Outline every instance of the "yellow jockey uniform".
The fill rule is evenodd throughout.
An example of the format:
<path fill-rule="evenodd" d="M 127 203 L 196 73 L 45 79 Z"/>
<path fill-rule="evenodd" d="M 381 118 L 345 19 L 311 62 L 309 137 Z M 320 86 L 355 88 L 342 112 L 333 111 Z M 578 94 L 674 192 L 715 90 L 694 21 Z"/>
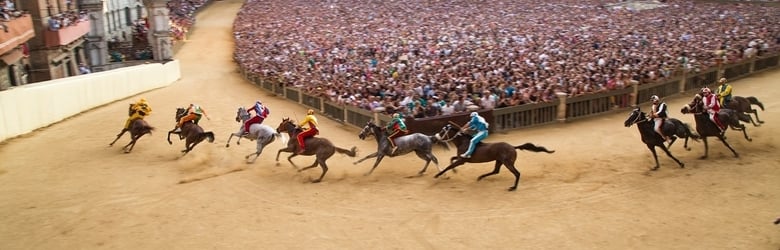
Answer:
<path fill-rule="evenodd" d="M 731 102 L 732 98 L 732 86 L 726 82 L 726 78 L 722 78 L 718 81 L 721 85 L 715 91 L 720 103 L 722 108 L 727 108 L 728 104 Z"/>
<path fill-rule="evenodd" d="M 297 139 L 299 146 L 299 154 L 305 152 L 305 147 L 304 140 L 309 137 L 313 137 L 315 135 L 319 133 L 317 120 L 314 114 L 314 110 L 308 110 L 306 117 L 298 125 L 303 128 L 309 127 L 297 135 Z"/>
<path fill-rule="evenodd" d="M 125 130 L 129 129 L 129 127 L 132 121 L 136 119 L 142 119 L 146 116 L 150 115 L 152 111 L 152 109 L 144 98 L 141 98 L 140 100 L 130 106 L 130 115 L 125 124 L 124 129 Z"/>

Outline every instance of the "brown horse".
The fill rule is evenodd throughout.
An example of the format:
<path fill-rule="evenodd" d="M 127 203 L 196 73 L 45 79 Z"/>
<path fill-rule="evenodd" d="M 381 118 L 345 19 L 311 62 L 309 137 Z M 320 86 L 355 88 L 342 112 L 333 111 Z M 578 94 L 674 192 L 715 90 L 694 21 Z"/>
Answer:
<path fill-rule="evenodd" d="M 305 139 L 306 149 L 301 155 L 315 155 L 316 157 L 315 161 L 312 165 L 299 169 L 290 159 L 298 155 L 298 150 L 299 146 L 296 137 L 302 130 L 289 118 L 284 118 L 275 131 L 279 133 L 286 131 L 290 137 L 290 139 L 287 144 L 287 147 L 279 150 L 276 157 L 277 165 L 278 163 L 280 154 L 283 152 L 287 152 L 292 153 L 287 159 L 299 172 L 319 166 L 322 168 L 322 172 L 319 178 L 312 181 L 312 182 L 317 183 L 321 181 L 329 169 L 325 161 L 337 152 L 352 157 L 356 157 L 356 147 L 352 147 L 351 150 L 344 149 L 337 147 L 330 141 L 328 139 L 316 137 L 312 137 Z"/>
<path fill-rule="evenodd" d="M 760 126 L 760 124 L 765 122 L 759 119 L 757 110 L 752 108 L 752 105 L 757 105 L 764 112 L 764 107 L 762 103 L 755 97 L 751 96 L 749 97 L 733 96 L 732 100 L 727 103 L 724 108 L 736 110 L 738 112 L 745 113 L 750 122 L 755 126 Z M 754 121 L 750 113 L 754 114 L 756 119 Z"/>
<path fill-rule="evenodd" d="M 704 111 L 702 97 L 697 94 L 694 98 L 692 102 L 686 105 L 681 109 L 681 113 L 686 114 L 693 113 L 696 124 L 696 130 L 704 143 L 705 149 L 705 154 L 699 158 L 704 159 L 708 157 L 708 144 L 707 137 L 716 137 L 733 153 L 735 157 L 739 157 L 738 153 L 736 152 L 726 140 L 725 136 L 720 131 L 716 124 L 709 119 L 709 115 Z M 746 131 L 746 127 L 740 123 L 740 120 L 745 121 L 745 118 L 739 118 L 742 116 L 748 116 L 742 113 L 729 109 L 721 109 L 718 114 L 718 117 L 722 123 L 735 130 L 743 132 L 745 139 L 752 142 L 752 138 L 749 137 Z"/>
<path fill-rule="evenodd" d="M 181 140 L 186 138 L 185 145 L 185 149 L 181 151 L 184 156 L 193 149 L 197 144 L 201 143 L 204 139 L 208 139 L 209 143 L 214 141 L 214 135 L 212 131 L 204 132 L 203 128 L 197 124 L 193 121 L 189 121 L 182 124 L 181 128 L 181 132 L 173 132 L 176 130 L 172 130 L 168 132 L 167 140 L 172 146 L 172 142 L 170 138 L 170 134 L 177 134 Z M 183 117 L 188 114 L 186 108 L 177 108 L 175 119 L 177 122 Z"/>
<path fill-rule="evenodd" d="M 138 139 L 147 133 L 151 135 L 151 132 L 155 129 L 149 125 L 145 120 L 139 118 L 132 121 L 128 129 L 127 130 L 123 129 L 117 136 L 114 141 L 113 141 L 108 145 L 111 146 L 126 132 L 129 131 L 131 136 L 131 141 L 127 145 L 123 147 L 125 153 L 130 153 L 134 147 Z M 133 104 L 130 104 L 131 108 Z"/>
<path fill-rule="evenodd" d="M 517 188 L 520 176 L 520 172 L 514 166 L 517 156 L 516 149 L 527 150 L 534 152 L 538 152 L 555 153 L 543 147 L 528 143 L 517 146 L 513 146 L 505 142 L 498 142 L 496 143 L 479 143 L 474 151 L 473 155 L 469 158 L 453 157 L 454 161 L 447 167 L 433 177 L 437 178 L 446 172 L 466 163 L 478 163 L 495 161 L 495 165 L 493 171 L 482 175 L 477 178 L 478 181 L 488 176 L 498 174 L 501 166 L 504 165 L 515 177 L 514 185 L 509 188 L 508 191 L 513 191 Z M 446 124 L 435 136 L 441 140 L 446 141 L 453 141 L 457 148 L 458 156 L 467 150 L 471 140 L 471 136 L 460 132 L 460 129 L 457 124 Z"/>

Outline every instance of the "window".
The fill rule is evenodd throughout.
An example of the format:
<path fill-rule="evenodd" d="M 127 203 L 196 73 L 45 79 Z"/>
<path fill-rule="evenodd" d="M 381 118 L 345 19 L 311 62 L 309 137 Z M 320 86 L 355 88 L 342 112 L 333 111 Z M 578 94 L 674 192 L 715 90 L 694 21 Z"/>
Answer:
<path fill-rule="evenodd" d="M 126 25 L 128 26 L 132 26 L 133 24 L 131 16 L 131 9 L 129 7 L 125 7 L 125 17 Z"/>

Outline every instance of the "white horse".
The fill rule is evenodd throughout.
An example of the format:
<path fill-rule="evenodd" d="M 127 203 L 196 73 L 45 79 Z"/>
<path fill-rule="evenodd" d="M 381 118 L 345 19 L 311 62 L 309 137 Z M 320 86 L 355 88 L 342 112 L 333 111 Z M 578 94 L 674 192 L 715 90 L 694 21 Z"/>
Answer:
<path fill-rule="evenodd" d="M 254 154 L 254 158 L 247 163 L 253 163 L 261 153 L 265 146 L 273 142 L 276 138 L 282 136 L 269 126 L 257 123 L 250 125 L 248 134 L 244 136 L 244 124 L 250 117 L 250 115 L 246 109 L 242 107 L 239 107 L 237 112 L 236 121 L 241 123 L 239 131 L 231 134 L 227 142 L 226 147 L 229 147 L 231 138 L 234 136 L 238 137 L 236 144 L 240 146 L 240 140 L 243 136 L 250 140 L 257 140 L 257 147 L 256 152 L 249 154 L 244 158 L 247 159 Z"/>

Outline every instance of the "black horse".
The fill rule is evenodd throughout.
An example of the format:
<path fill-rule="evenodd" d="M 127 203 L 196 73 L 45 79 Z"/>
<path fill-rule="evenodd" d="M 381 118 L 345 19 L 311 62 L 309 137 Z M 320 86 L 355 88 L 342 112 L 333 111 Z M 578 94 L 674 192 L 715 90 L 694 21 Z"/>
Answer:
<path fill-rule="evenodd" d="M 760 126 L 760 124 L 765 122 L 759 119 L 757 110 L 752 108 L 752 105 L 757 105 L 763 111 L 765 110 L 763 104 L 755 97 L 751 96 L 749 97 L 733 96 L 732 100 L 726 105 L 724 105 L 724 108 L 735 110 L 738 112 L 747 114 L 747 117 L 751 123 L 755 126 Z M 755 114 L 756 119 L 754 121 L 749 113 Z"/>
<path fill-rule="evenodd" d="M 414 151 L 418 157 L 426 161 L 425 166 L 418 172 L 418 176 L 423 175 L 432 160 L 439 170 L 438 160 L 432 153 L 432 147 L 434 143 L 438 144 L 444 148 L 448 148 L 447 143 L 439 140 L 434 136 L 429 136 L 419 133 L 415 133 L 399 137 L 395 139 L 396 144 L 398 148 L 395 153 L 392 153 L 392 149 L 387 138 L 384 128 L 377 125 L 370 121 L 364 126 L 359 136 L 360 139 L 364 139 L 369 136 L 373 135 L 376 139 L 377 143 L 377 151 L 353 163 L 357 164 L 375 156 L 376 160 L 372 168 L 364 175 L 370 175 L 385 156 L 393 157 L 407 154 Z"/>
<path fill-rule="evenodd" d="M 125 153 L 130 153 L 134 147 L 138 139 L 140 139 L 143 135 L 147 134 L 151 134 L 154 128 L 149 125 L 146 121 L 141 118 L 132 120 L 128 130 L 122 130 L 117 136 L 114 141 L 113 141 L 108 145 L 111 146 L 126 132 L 129 131 L 131 136 L 131 142 L 127 144 L 127 145 L 123 147 Z M 129 113 L 131 116 L 133 111 L 132 108 L 133 104 L 130 104 Z M 139 111 L 144 115 L 143 111 Z"/>
<path fill-rule="evenodd" d="M 671 154 L 668 148 L 679 138 L 685 138 L 684 147 L 687 150 L 691 150 L 688 146 L 688 138 L 698 141 L 699 135 L 693 133 L 688 125 L 677 119 L 671 118 L 666 119 L 661 128 L 663 133 L 670 136 L 672 140 L 669 144 L 668 147 L 664 145 L 664 140 L 654 129 L 654 121 L 647 119 L 646 114 L 637 107 L 629 114 L 623 125 L 626 127 L 630 127 L 631 125 L 636 124 L 641 136 L 641 139 L 652 153 L 655 161 L 655 166 L 650 170 L 657 170 L 660 166 L 655 148 L 659 147 L 682 168 L 684 168 L 684 163 L 683 163 Z"/>
<path fill-rule="evenodd" d="M 278 163 L 280 154 L 283 152 L 293 153 L 286 159 L 300 172 L 315 167 L 319 165 L 322 169 L 322 173 L 318 179 L 313 180 L 314 184 L 320 182 L 329 169 L 325 161 L 337 152 L 352 157 L 356 156 L 356 147 L 353 147 L 349 150 L 337 147 L 329 140 L 325 138 L 313 137 L 305 139 L 306 150 L 301 155 L 316 155 L 316 160 L 312 165 L 299 169 L 290 159 L 298 155 L 298 143 L 295 137 L 302 131 L 293 121 L 288 118 L 284 118 L 277 128 L 276 131 L 280 133 L 286 131 L 290 137 L 290 139 L 287 144 L 287 147 L 279 150 L 276 157 L 277 165 Z"/>
<path fill-rule="evenodd" d="M 470 158 L 462 158 L 458 157 L 446 168 L 435 175 L 434 178 L 437 178 L 446 172 L 466 163 L 479 163 L 495 161 L 495 165 L 493 171 L 479 176 L 476 181 L 478 181 L 488 176 L 498 174 L 501 166 L 504 165 L 515 177 L 514 185 L 509 188 L 508 191 L 513 191 L 517 188 L 520 176 L 520 172 L 514 166 L 517 156 L 516 149 L 527 150 L 534 152 L 538 152 L 555 153 L 543 147 L 528 143 L 517 146 L 513 146 L 505 142 L 498 142 L 496 143 L 479 143 Z M 435 136 L 444 141 L 451 141 L 456 145 L 458 155 L 462 154 L 468 149 L 472 136 L 461 132 L 459 127 L 455 124 L 446 124 Z"/>
<path fill-rule="evenodd" d="M 684 106 L 680 111 L 684 114 L 693 113 L 696 124 L 696 129 L 704 142 L 705 154 L 699 158 L 704 159 L 708 157 L 708 144 L 707 137 L 716 137 L 733 153 L 735 157 L 739 157 L 738 153 L 732 148 L 721 131 L 716 124 L 709 119 L 709 115 L 703 110 L 703 103 L 700 95 L 696 95 L 691 103 Z M 749 137 L 746 131 L 746 127 L 740 123 L 740 117 L 742 117 L 742 121 L 745 121 L 744 117 L 745 115 L 730 109 L 720 109 L 718 116 L 720 122 L 735 130 L 739 131 L 741 130 L 746 140 L 751 141 L 753 139 Z"/>
<path fill-rule="evenodd" d="M 193 121 L 189 121 L 182 124 L 181 128 L 181 132 L 173 132 L 176 130 L 172 130 L 168 132 L 167 140 L 172 146 L 172 142 L 170 138 L 171 134 L 177 134 L 181 140 L 186 139 L 185 144 L 185 149 L 181 151 L 184 156 L 193 149 L 197 144 L 201 143 L 204 139 L 208 139 L 209 143 L 214 141 L 214 136 L 213 132 L 204 132 L 203 128 L 197 124 Z M 188 114 L 186 108 L 177 108 L 175 116 L 175 120 L 178 122 L 181 118 Z"/>

